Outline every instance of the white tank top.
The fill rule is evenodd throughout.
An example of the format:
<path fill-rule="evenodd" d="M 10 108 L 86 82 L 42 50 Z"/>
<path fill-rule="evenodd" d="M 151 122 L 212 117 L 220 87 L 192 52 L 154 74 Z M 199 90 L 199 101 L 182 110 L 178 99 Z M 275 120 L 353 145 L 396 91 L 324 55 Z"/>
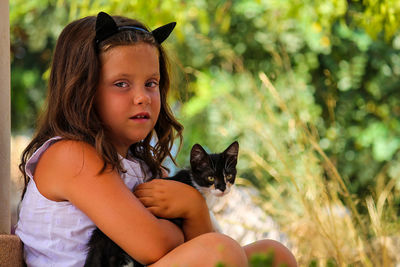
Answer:
<path fill-rule="evenodd" d="M 28 267 L 33 266 L 42 267 L 46 266 L 51 267 L 83 266 L 86 258 L 87 250 L 87 244 L 92 233 L 96 226 L 85 214 L 68 201 L 58 202 L 52 201 L 44 197 L 38 190 L 35 184 L 33 175 L 39 159 L 43 153 L 48 147 L 61 139 L 60 137 L 55 137 L 46 141 L 32 156 L 27 162 L 25 168 L 27 174 L 30 178 L 25 195 L 20 205 L 19 219 L 17 225 L 15 234 L 20 237 L 24 245 L 24 258 Z M 150 173 L 147 168 L 144 174 L 141 169 L 138 161 L 133 159 L 129 160 L 124 158 L 122 161 L 122 166 L 127 172 L 121 173 L 121 177 L 128 188 L 132 190 L 139 184 L 144 182 L 145 177 L 150 177 Z"/>

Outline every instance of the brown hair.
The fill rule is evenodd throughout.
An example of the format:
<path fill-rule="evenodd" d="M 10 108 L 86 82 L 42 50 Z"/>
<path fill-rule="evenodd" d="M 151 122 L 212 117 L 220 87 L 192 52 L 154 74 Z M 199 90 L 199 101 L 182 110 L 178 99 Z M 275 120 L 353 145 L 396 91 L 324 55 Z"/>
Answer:
<path fill-rule="evenodd" d="M 141 159 L 145 162 L 154 176 L 161 175 L 162 161 L 169 156 L 175 162 L 170 152 L 176 137 L 179 137 L 181 145 L 183 127 L 174 117 L 167 102 L 167 95 L 170 87 L 168 59 L 163 47 L 156 42 L 151 34 L 137 31 L 122 31 L 104 40 L 98 44 L 94 43 L 96 17 L 90 16 L 72 22 L 66 26 L 59 36 L 54 53 L 49 82 L 45 110 L 39 120 L 39 124 L 32 140 L 23 152 L 19 168 L 23 175 L 25 184 L 22 196 L 24 195 L 29 179 L 25 171 L 25 165 L 34 152 L 47 140 L 55 136 L 60 136 L 65 139 L 84 141 L 94 146 L 104 161 L 104 166 L 99 172 L 103 172 L 108 165 L 121 172 L 125 171 L 122 167 L 116 150 L 108 139 L 107 131 L 96 111 L 94 103 L 100 72 L 100 63 L 99 54 L 120 45 L 132 45 L 142 42 L 148 43 L 156 47 L 159 53 L 160 79 L 159 83 L 161 107 L 160 114 L 153 131 L 143 140 L 130 146 L 130 151 L 134 157 Z M 143 24 L 136 20 L 118 16 L 112 16 L 118 26 L 131 25 L 147 29 Z M 158 140 L 154 146 L 150 144 L 154 131 Z"/>

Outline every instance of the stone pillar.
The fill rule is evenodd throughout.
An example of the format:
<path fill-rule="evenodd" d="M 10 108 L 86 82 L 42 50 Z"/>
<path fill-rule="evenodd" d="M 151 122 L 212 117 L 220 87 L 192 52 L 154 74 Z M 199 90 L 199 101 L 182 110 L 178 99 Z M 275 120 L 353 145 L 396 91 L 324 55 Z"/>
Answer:
<path fill-rule="evenodd" d="M 0 0 L 0 5 L 0 234 L 10 234 L 11 228 L 10 201 L 10 137 L 11 133 L 10 104 L 10 38 L 9 15 L 9 1 Z"/>
<path fill-rule="evenodd" d="M 9 267 L 24 267 L 22 248 L 22 244 L 19 238 L 15 235 L 11 235 L 10 192 L 10 145 L 11 127 L 10 104 L 10 38 L 9 15 L 9 1 L 5 0 L 0 0 L 0 266 Z"/>

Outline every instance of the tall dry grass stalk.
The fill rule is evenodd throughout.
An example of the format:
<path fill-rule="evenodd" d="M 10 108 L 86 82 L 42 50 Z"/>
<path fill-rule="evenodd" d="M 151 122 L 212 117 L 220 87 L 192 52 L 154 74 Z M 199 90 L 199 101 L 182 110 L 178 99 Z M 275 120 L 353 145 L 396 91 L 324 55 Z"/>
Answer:
<path fill-rule="evenodd" d="M 287 232 L 293 241 L 300 263 L 307 264 L 314 260 L 318 260 L 323 265 L 329 258 L 334 259 L 339 266 L 355 265 L 368 266 L 394 266 L 398 261 L 399 247 L 394 247 L 388 235 L 397 233 L 395 231 L 391 233 L 387 232 L 389 225 L 396 221 L 386 220 L 387 216 L 383 216 L 385 209 L 395 210 L 394 207 L 388 207 L 387 197 L 392 194 L 395 181 L 391 180 L 384 189 L 375 198 L 371 195 L 365 199 L 360 199 L 350 193 L 343 179 L 334 165 L 319 144 L 319 139 L 316 129 L 310 122 L 306 123 L 288 108 L 276 89 L 264 73 L 260 73 L 259 77 L 273 99 L 276 105 L 288 118 L 289 125 L 288 130 L 296 132 L 291 144 L 298 143 L 303 150 L 291 155 L 288 149 L 282 149 L 261 131 L 257 131 L 265 142 L 266 150 L 274 152 L 284 168 L 279 171 L 269 171 L 274 168 L 265 161 L 257 160 L 258 164 L 279 181 L 283 180 L 277 176 L 277 172 L 287 177 L 287 188 L 295 188 L 286 190 L 286 194 L 273 194 L 278 198 L 273 202 L 286 203 L 288 195 L 299 203 L 294 209 L 287 207 L 276 212 L 284 223 Z M 293 162 L 302 163 L 305 171 L 300 175 L 293 166 Z M 359 214 L 357 207 L 365 203 L 368 209 L 368 215 Z M 257 156 L 251 151 L 245 151 L 254 160 Z M 267 186 L 267 191 L 275 191 L 275 187 Z M 292 156 L 303 158 L 299 161 L 293 161 Z M 274 116 L 274 112 L 268 112 L 268 116 Z M 279 120 L 276 118 L 271 118 L 271 122 Z M 256 131 L 261 128 L 254 124 Z M 259 90 L 258 94 L 263 94 Z M 266 210 L 270 210 L 267 205 Z"/>
<path fill-rule="evenodd" d="M 393 198 L 395 181 L 391 180 L 385 184 L 389 178 L 385 177 L 379 190 L 365 199 L 352 195 L 337 168 L 321 147 L 318 132 L 310 120 L 304 120 L 298 110 L 290 107 L 264 73 L 260 73 L 259 77 L 263 86 L 259 88 L 253 84 L 249 92 L 237 95 L 230 94 L 224 95 L 225 104 L 218 106 L 225 113 L 225 117 L 234 118 L 229 130 L 221 128 L 221 132 L 235 131 L 235 126 L 245 129 L 241 147 L 241 160 L 246 166 L 242 167 L 249 169 L 261 183 L 260 189 L 263 197 L 260 202 L 267 214 L 279 222 L 282 229 L 289 237 L 292 243 L 292 248 L 301 266 L 307 266 L 313 262 L 320 266 L 326 266 L 327 262 L 334 260 L 338 266 L 394 266 L 400 262 L 400 251 L 398 231 L 400 224 L 396 214 L 397 209 L 388 199 Z M 275 179 L 275 183 L 263 182 L 267 174 Z M 367 207 L 368 214 L 359 213 L 360 207 Z M 243 99 L 251 99 L 248 104 Z"/>

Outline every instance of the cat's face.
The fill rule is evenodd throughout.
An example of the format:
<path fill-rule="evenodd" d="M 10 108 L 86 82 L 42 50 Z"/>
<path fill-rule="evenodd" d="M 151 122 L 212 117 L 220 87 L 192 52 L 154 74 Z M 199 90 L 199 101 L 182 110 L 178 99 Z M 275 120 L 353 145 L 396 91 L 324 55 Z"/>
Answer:
<path fill-rule="evenodd" d="M 239 146 L 238 142 L 234 141 L 224 152 L 217 154 L 208 154 L 201 146 L 197 144 L 192 147 L 190 162 L 193 175 L 193 179 L 199 187 L 200 186 L 203 190 L 206 189 L 216 196 L 222 196 L 226 194 L 230 191 L 230 187 L 234 184 L 236 176 L 236 168 Z"/>

